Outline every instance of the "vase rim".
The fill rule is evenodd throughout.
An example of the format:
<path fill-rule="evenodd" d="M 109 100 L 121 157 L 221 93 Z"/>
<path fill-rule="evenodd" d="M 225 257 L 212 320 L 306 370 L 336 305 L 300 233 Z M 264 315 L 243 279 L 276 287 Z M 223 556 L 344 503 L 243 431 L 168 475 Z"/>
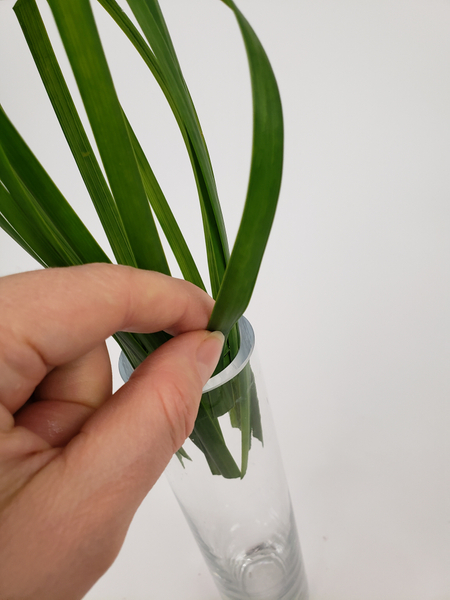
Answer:
<path fill-rule="evenodd" d="M 243 315 L 238 322 L 240 337 L 240 346 L 238 352 L 232 362 L 223 370 L 209 379 L 203 388 L 203 393 L 209 392 L 217 388 L 234 378 L 242 371 L 249 361 L 253 351 L 255 343 L 255 337 L 253 329 L 250 323 Z M 123 381 L 127 382 L 133 372 L 133 368 L 122 350 L 119 357 L 119 372 Z"/>
<path fill-rule="evenodd" d="M 209 379 L 203 388 L 203 393 L 209 392 L 221 386 L 235 377 L 243 370 L 249 361 L 255 345 L 255 338 L 254 331 L 250 323 L 243 315 L 238 322 L 240 337 L 240 347 L 233 361 L 224 369 Z"/>

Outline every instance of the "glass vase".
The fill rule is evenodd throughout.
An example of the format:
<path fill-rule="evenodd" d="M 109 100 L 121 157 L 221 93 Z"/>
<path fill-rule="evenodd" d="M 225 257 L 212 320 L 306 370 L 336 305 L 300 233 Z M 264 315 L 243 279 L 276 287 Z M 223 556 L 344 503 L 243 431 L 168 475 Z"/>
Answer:
<path fill-rule="evenodd" d="M 308 600 L 308 591 L 295 520 L 278 444 L 259 365 L 254 351 L 255 341 L 252 327 L 244 317 L 239 322 L 240 347 L 236 357 L 224 370 L 210 379 L 203 391 L 202 402 L 193 433 L 165 470 L 168 480 L 202 553 L 223 600 Z M 132 368 L 122 354 L 119 367 L 123 378 L 128 379 Z"/>

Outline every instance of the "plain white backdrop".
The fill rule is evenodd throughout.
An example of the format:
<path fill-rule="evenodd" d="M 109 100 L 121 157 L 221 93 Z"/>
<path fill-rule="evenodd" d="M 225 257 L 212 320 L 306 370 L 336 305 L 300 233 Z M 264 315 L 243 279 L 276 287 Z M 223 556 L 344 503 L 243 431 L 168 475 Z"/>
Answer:
<path fill-rule="evenodd" d="M 285 113 L 286 141 L 285 170 L 279 209 L 255 293 L 247 315 L 253 323 L 289 481 L 313 600 L 450 600 L 450 270 L 450 0 L 242 0 L 238 3 L 265 45 L 279 82 Z M 219 0 L 161 0 L 210 149 L 230 239 L 235 236 L 245 195 L 251 147 L 251 103 L 245 52 L 231 13 Z M 217 600 L 219 596 L 165 480 L 161 479 L 141 506 L 115 565 L 86 596 L 86 600 Z M 195 187 L 180 137 L 157 89 L 108 19 L 97 11 L 122 101 L 143 137 L 145 149 L 199 262 L 205 271 Z M 13 0 L 0 0 L 0 103 L 98 239 L 105 243 L 98 222 L 73 165 L 12 12 Z M 38 267 L 2 232 L 0 236 L 0 275 Z M 111 344 L 114 364 L 118 354 Z M 45 16 L 49 9 L 39 0 Z"/>

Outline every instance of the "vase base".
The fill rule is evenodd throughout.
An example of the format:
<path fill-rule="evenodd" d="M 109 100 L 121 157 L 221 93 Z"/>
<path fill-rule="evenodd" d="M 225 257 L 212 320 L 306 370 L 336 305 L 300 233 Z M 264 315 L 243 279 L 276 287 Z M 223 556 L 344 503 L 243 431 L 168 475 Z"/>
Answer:
<path fill-rule="evenodd" d="M 239 578 L 246 593 L 250 595 L 266 596 L 273 588 L 279 589 L 286 577 L 286 573 L 283 563 L 279 558 L 277 548 L 273 545 L 263 544 L 250 550 L 241 562 L 241 572 Z"/>
<path fill-rule="evenodd" d="M 261 543 L 242 553 L 235 556 L 231 564 L 210 564 L 211 570 L 221 594 L 222 600 L 308 600 L 308 593 L 306 580 L 295 528 L 288 539 L 271 541 Z"/>

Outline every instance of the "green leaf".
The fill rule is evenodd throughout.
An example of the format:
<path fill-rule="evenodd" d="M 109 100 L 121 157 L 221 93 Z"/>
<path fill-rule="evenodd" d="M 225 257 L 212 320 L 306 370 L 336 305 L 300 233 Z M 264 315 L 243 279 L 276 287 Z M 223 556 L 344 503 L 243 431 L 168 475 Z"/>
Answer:
<path fill-rule="evenodd" d="M 189 143 L 192 147 L 190 154 L 199 193 L 202 211 L 212 289 L 215 297 L 228 259 L 229 253 L 224 223 L 211 164 L 198 119 L 185 81 L 163 16 L 157 0 L 127 0 L 144 34 L 154 53 L 164 77 L 167 88 L 180 115 L 188 135 Z"/>
<path fill-rule="evenodd" d="M 149 334 L 144 334 L 124 332 L 117 332 L 114 336 L 114 338 L 122 349 L 133 368 L 137 368 L 153 351 L 173 337 L 162 331 Z"/>
<path fill-rule="evenodd" d="M 48 216 L 17 175 L 12 166 L 6 154 L 2 145 L 0 145 L 0 181 L 4 185 L 0 185 L 0 210 L 4 218 L 32 250 L 41 257 L 41 262 L 47 266 L 65 266 L 81 264 L 80 258 L 67 242 Z"/>
<path fill-rule="evenodd" d="M 136 267 L 136 262 L 118 210 L 84 129 L 56 58 L 35 0 L 18 0 L 14 6 L 14 10 L 54 110 L 75 160 L 100 219 L 114 254 L 119 263 Z M 64 227 L 68 229 L 76 229 L 76 238 L 82 248 L 87 243 L 79 226 L 75 228 L 72 216 L 72 222 L 66 220 Z M 84 258 L 85 262 L 105 261 L 106 257 L 101 258 L 92 254 L 88 258 Z"/>
<path fill-rule="evenodd" d="M 268 58 L 255 33 L 232 0 L 222 0 L 235 13 L 244 41 L 248 57 L 252 84 L 253 106 L 253 145 L 251 169 L 246 201 L 241 222 L 232 252 L 208 327 L 212 330 L 220 330 L 227 334 L 246 309 L 252 294 L 274 217 L 281 183 L 283 156 L 283 120 L 281 102 L 278 87 Z"/>
<path fill-rule="evenodd" d="M 251 429 L 253 437 L 257 439 L 264 445 L 264 441 L 262 427 L 261 416 L 258 395 L 256 387 L 255 378 L 253 373 L 250 368 L 251 383 L 249 392 L 251 405 L 250 408 L 250 421 Z"/>
<path fill-rule="evenodd" d="M 250 366 L 248 363 L 240 375 L 239 382 L 242 389 L 240 396 L 240 416 L 241 440 L 241 477 L 243 478 L 247 472 L 249 451 L 251 446 L 251 407 L 250 384 Z"/>
<path fill-rule="evenodd" d="M 214 298 L 217 294 L 229 256 L 229 252 L 227 238 L 210 159 L 196 112 L 178 63 L 170 36 L 158 3 L 154 0 L 129 0 L 129 4 L 150 45 L 146 43 L 136 28 L 114 0 L 98 0 L 121 28 L 138 51 L 159 84 L 166 97 L 180 128 L 191 162 L 198 190 L 202 215 L 212 292 Z"/>
<path fill-rule="evenodd" d="M 189 281 L 205 291 L 205 287 L 193 258 L 185 240 L 161 188 L 131 126 L 127 120 L 127 124 L 134 151 L 136 156 L 147 196 L 154 212 L 160 224 L 164 234 L 173 252 L 185 280 Z"/>
<path fill-rule="evenodd" d="M 38 256 L 22 237 L 10 224 L 0 212 L 0 226 L 5 232 L 29 254 L 38 262 L 44 267 L 47 266 L 40 256 Z M 8 193 L 0 182 L 0 211 L 2 210 L 2 205 L 9 204 L 13 201 Z"/>
<path fill-rule="evenodd" d="M 201 444 L 200 448 L 206 454 L 209 465 L 215 467 L 214 471 L 217 475 L 219 473 L 225 478 L 237 478 L 241 477 L 241 473 L 235 461 L 227 447 L 217 419 L 213 418 L 209 413 L 208 409 L 201 402 L 192 438 L 195 444 L 198 439 Z"/>
<path fill-rule="evenodd" d="M 66 239 L 67 245 L 74 249 L 68 264 L 80 264 L 86 262 L 109 262 L 108 258 L 56 186 L 41 165 L 0 107 L 0 120 L 1 142 L 9 163 L 24 186 L 33 197 L 33 201 L 24 199 L 28 196 L 23 196 L 23 206 L 29 206 L 29 209 L 25 209 L 23 218 L 31 219 L 38 209 L 33 204 L 39 203 L 41 217 L 45 212 L 47 222 L 52 221 L 52 229 L 58 230 L 60 237 Z M 39 219 L 31 227 L 38 230 Z M 43 229 L 42 234 L 49 231 L 48 227 Z M 50 244 L 54 242 L 52 233 Z M 37 248 L 32 249 L 37 253 Z"/>
<path fill-rule="evenodd" d="M 167 263 L 145 192 L 127 130 L 122 111 L 102 47 L 89 0 L 49 0 L 50 5 L 76 80 L 92 129 L 113 195 L 115 199 L 138 267 L 170 274 Z"/>

